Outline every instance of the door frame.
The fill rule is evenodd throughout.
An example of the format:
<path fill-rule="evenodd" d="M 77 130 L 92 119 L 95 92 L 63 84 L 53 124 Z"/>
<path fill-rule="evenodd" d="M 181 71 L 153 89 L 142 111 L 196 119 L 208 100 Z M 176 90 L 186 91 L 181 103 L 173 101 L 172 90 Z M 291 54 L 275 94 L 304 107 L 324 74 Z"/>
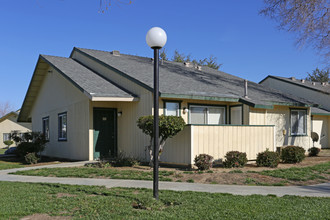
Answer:
<path fill-rule="evenodd" d="M 114 157 L 117 157 L 118 155 L 118 136 L 117 115 L 117 108 L 95 107 L 93 107 L 93 137 L 94 139 L 95 125 L 95 110 L 100 110 L 113 111 L 114 113 Z M 93 160 L 95 160 L 95 140 L 93 140 Z"/>

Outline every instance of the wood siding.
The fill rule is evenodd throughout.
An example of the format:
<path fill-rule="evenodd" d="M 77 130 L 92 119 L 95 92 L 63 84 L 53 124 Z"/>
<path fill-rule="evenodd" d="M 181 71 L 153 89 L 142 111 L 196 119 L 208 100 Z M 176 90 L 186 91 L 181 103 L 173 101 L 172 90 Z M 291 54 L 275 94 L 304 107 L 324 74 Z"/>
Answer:
<path fill-rule="evenodd" d="M 256 159 L 257 153 L 264 151 L 268 148 L 270 150 L 275 150 L 274 141 L 274 126 L 192 126 L 192 140 L 193 154 L 194 156 L 200 154 L 205 153 L 213 156 L 215 160 L 223 160 L 225 155 L 229 151 L 238 151 L 247 153 L 248 160 L 252 160 Z"/>

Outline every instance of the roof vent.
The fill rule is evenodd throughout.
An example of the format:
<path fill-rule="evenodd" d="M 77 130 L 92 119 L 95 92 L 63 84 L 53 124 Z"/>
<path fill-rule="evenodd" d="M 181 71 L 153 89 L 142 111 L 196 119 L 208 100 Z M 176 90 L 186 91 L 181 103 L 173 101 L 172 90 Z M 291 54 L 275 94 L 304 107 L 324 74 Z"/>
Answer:
<path fill-rule="evenodd" d="M 289 78 L 293 81 L 295 81 L 297 79 L 294 77 Z"/>
<path fill-rule="evenodd" d="M 184 62 L 184 65 L 187 67 L 191 67 L 191 63 L 189 62 Z"/>
<path fill-rule="evenodd" d="M 305 80 L 303 79 L 300 81 L 303 83 L 305 83 Z"/>
<path fill-rule="evenodd" d="M 322 86 L 326 86 L 327 85 L 326 82 L 322 82 L 322 84 L 321 82 Z"/>
<path fill-rule="evenodd" d="M 248 82 L 245 78 L 244 83 L 244 88 L 245 86 L 244 91 L 244 98 L 248 98 Z"/>
<path fill-rule="evenodd" d="M 110 53 L 113 54 L 115 56 L 120 56 L 120 51 L 116 50 L 114 50 Z"/>
<path fill-rule="evenodd" d="M 311 84 L 315 86 L 317 84 L 315 82 L 311 82 L 313 83 Z"/>
<path fill-rule="evenodd" d="M 202 70 L 202 66 L 198 65 L 197 64 L 197 68 L 200 72 Z"/>

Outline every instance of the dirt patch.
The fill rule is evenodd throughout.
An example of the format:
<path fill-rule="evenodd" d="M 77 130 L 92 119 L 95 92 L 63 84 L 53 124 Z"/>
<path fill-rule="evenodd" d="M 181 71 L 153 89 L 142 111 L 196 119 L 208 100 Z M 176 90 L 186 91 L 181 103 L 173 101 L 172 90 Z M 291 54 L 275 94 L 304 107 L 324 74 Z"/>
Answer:
<path fill-rule="evenodd" d="M 50 216 L 47 214 L 35 214 L 27 216 L 26 216 L 20 219 L 23 220 L 63 220 L 72 219 L 72 217 L 68 216 Z"/>
<path fill-rule="evenodd" d="M 322 174 L 325 179 L 319 179 L 304 181 L 292 181 L 274 177 L 262 175 L 257 173 L 266 170 L 285 169 L 293 167 L 306 167 L 311 166 L 330 161 L 330 156 L 326 156 L 312 157 L 306 157 L 301 163 L 295 164 L 288 164 L 280 163 L 278 167 L 276 168 L 258 167 L 254 161 L 250 162 L 243 168 L 231 168 L 231 169 L 219 167 L 213 168 L 209 171 L 205 172 L 200 172 L 196 170 L 192 169 L 180 169 L 176 168 L 160 167 L 159 171 L 173 171 L 174 175 L 169 176 L 173 182 L 183 182 L 204 183 L 208 184 L 247 185 L 276 185 L 281 186 L 298 185 L 296 186 L 305 185 L 311 185 L 330 181 L 330 175 Z M 148 172 L 152 171 L 151 167 L 145 166 L 136 166 L 134 167 L 116 167 L 115 169 L 122 170 L 136 170 Z M 107 168 L 109 169 L 113 169 L 115 168 Z M 95 177 L 98 178 L 103 178 L 101 177 Z"/>

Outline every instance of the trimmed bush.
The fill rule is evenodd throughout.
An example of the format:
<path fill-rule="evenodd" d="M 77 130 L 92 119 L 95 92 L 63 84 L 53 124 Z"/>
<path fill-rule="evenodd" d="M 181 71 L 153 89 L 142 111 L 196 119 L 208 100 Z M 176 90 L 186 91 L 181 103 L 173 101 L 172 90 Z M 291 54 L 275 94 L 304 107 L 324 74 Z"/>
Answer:
<path fill-rule="evenodd" d="M 265 151 L 257 154 L 257 158 L 256 160 L 257 166 L 262 167 L 270 167 L 272 168 L 277 167 L 280 161 L 280 157 L 278 153 L 276 152 L 272 152 L 268 150 Z"/>
<path fill-rule="evenodd" d="M 20 138 L 20 137 L 16 135 L 16 137 L 14 134 L 15 141 L 20 142 L 17 147 L 16 153 L 18 156 L 25 157 L 26 154 L 29 153 L 38 153 L 43 151 L 45 147 L 46 141 L 44 135 L 39 132 L 32 132 L 28 133 L 24 133 L 23 138 Z"/>
<path fill-rule="evenodd" d="M 284 148 L 283 147 L 281 154 L 281 156 L 282 162 L 287 163 L 298 163 L 302 161 L 305 157 L 305 152 L 304 148 L 297 146 L 288 146 Z"/>
<path fill-rule="evenodd" d="M 7 148 L 8 147 L 14 143 L 12 140 L 7 140 L 3 142 L 6 146 L 7 144 Z"/>
<path fill-rule="evenodd" d="M 225 157 L 226 159 L 223 163 L 224 167 L 228 168 L 237 167 L 244 167 L 246 164 L 248 162 L 246 153 L 244 153 L 237 151 L 231 151 L 227 152 Z"/>
<path fill-rule="evenodd" d="M 198 170 L 208 170 L 212 167 L 212 163 L 213 157 L 207 154 L 199 154 L 197 157 L 197 154 L 194 160 L 195 164 L 196 167 L 197 165 Z"/>
<path fill-rule="evenodd" d="M 131 167 L 139 165 L 139 161 L 137 159 L 127 156 L 126 157 L 123 153 L 119 153 L 117 157 L 113 160 L 110 161 L 110 164 L 115 167 Z"/>
<path fill-rule="evenodd" d="M 313 147 L 308 149 L 309 155 L 311 157 L 317 156 L 319 154 L 320 150 L 320 149 L 316 147 Z"/>
<path fill-rule="evenodd" d="M 24 158 L 25 158 L 26 163 L 31 164 L 36 164 L 38 162 L 38 158 L 35 153 L 27 153 Z"/>

